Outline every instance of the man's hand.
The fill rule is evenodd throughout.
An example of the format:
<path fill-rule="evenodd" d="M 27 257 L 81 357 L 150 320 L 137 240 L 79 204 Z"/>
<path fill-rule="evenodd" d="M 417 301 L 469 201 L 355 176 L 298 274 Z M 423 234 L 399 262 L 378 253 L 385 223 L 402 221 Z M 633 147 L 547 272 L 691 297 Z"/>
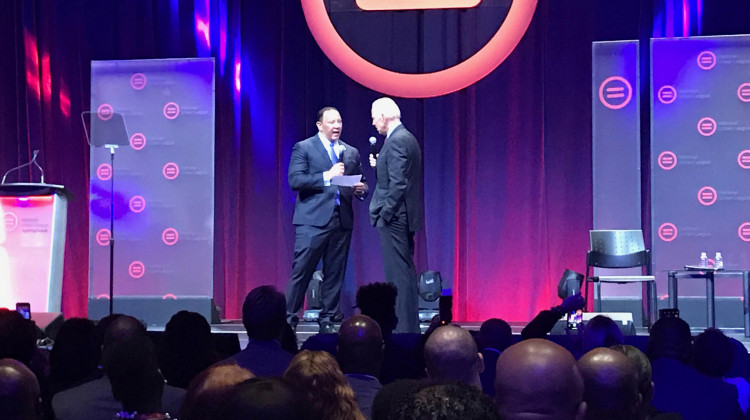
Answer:
<path fill-rule="evenodd" d="M 370 154 L 369 155 L 369 162 L 371 167 L 374 168 L 376 167 L 377 161 L 377 156 L 379 155 L 373 155 L 372 153 Z"/>
<path fill-rule="evenodd" d="M 361 182 L 360 182 L 353 185 L 353 191 L 354 195 L 360 197 L 364 195 L 365 191 L 365 184 Z"/>
<path fill-rule="evenodd" d="M 335 176 L 340 176 L 344 174 L 344 172 L 345 168 L 343 163 L 339 161 L 339 163 L 334 164 L 329 171 L 326 172 L 329 174 L 329 179 Z"/>

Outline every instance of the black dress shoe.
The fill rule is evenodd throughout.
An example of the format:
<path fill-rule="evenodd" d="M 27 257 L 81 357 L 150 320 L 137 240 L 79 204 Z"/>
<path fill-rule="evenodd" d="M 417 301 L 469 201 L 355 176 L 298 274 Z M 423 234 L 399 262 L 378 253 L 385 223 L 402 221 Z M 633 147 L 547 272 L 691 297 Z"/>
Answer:
<path fill-rule="evenodd" d="M 320 323 L 319 334 L 325 334 L 334 333 L 336 332 L 334 323 L 328 322 Z"/>

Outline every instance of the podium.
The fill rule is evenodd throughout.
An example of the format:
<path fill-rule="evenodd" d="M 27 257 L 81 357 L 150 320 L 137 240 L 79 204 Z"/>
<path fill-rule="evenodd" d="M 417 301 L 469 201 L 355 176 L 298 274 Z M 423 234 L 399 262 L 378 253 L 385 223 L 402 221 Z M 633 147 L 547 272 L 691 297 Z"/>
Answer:
<path fill-rule="evenodd" d="M 0 307 L 15 308 L 15 302 L 29 302 L 34 312 L 61 312 L 61 302 L 63 267 L 67 213 L 67 204 L 71 194 L 62 186 L 36 183 L 13 183 L 0 185 L 0 214 L 3 220 L 0 224 Z"/>

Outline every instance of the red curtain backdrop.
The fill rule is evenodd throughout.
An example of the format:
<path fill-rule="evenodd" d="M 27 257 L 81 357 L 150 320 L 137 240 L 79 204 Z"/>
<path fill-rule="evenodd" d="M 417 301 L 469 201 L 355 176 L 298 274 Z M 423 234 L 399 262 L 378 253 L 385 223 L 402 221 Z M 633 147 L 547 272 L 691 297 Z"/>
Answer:
<path fill-rule="evenodd" d="M 292 265 L 294 195 L 285 180 L 292 144 L 315 133 L 315 111 L 325 105 L 337 106 L 344 119 L 343 138 L 367 154 L 367 138 L 375 133 L 369 117 L 369 104 L 380 95 L 350 80 L 325 58 L 307 29 L 299 1 L 92 1 L 12 0 L 3 4 L 0 16 L 0 154 L 0 168 L 6 169 L 29 160 L 33 150 L 39 149 L 47 180 L 68 187 L 76 198 L 70 203 L 63 290 L 64 315 L 85 317 L 88 291 L 88 150 L 79 116 L 89 105 L 90 60 L 217 56 L 215 256 L 214 296 L 224 318 L 239 318 L 244 297 L 254 286 L 272 283 L 283 290 Z M 591 41 L 642 37 L 644 10 L 651 12 L 654 2 L 541 0 L 532 24 L 515 51 L 501 66 L 474 86 L 440 98 L 399 100 L 405 124 L 422 143 L 424 154 L 424 191 L 426 229 L 417 235 L 417 269 L 439 271 L 453 290 L 456 320 L 477 320 L 498 316 L 510 321 L 528 321 L 538 310 L 557 304 L 556 283 L 565 268 L 583 271 L 591 221 Z M 357 48 L 392 68 L 416 66 L 427 72 L 433 67 L 449 66 L 476 50 L 500 23 L 467 14 L 456 20 L 445 14 L 418 12 L 380 17 L 369 33 L 357 35 L 356 20 L 341 14 L 333 20 L 340 33 L 353 35 Z M 375 228 L 369 227 L 365 203 L 357 207 L 351 255 L 343 301 L 350 308 L 357 285 L 383 280 L 382 261 Z M 381 34 L 399 41 L 417 35 L 417 41 L 377 46 Z M 374 172 L 367 167 L 364 174 L 374 182 Z M 428 31 L 439 28 L 436 39 Z"/>

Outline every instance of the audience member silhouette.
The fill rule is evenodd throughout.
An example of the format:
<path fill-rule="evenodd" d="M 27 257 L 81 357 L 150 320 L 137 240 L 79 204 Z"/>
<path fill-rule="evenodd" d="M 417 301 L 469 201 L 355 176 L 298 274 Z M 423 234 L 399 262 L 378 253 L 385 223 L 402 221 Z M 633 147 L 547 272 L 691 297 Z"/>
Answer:
<path fill-rule="evenodd" d="M 647 353 L 651 361 L 653 379 L 655 390 L 652 405 L 658 410 L 665 412 L 678 412 L 687 420 L 711 419 L 718 420 L 743 418 L 737 399 L 737 392 L 735 387 L 717 378 L 713 378 L 699 372 L 689 365 L 692 359 L 692 338 L 689 325 L 679 317 L 660 318 L 652 327 L 647 349 Z"/>
<path fill-rule="evenodd" d="M 733 385 L 737 388 L 738 396 L 738 401 L 742 410 L 746 415 L 750 414 L 750 383 L 747 379 L 750 373 L 750 358 L 747 350 L 743 344 L 736 339 L 730 337 L 730 342 L 733 348 L 732 365 L 725 376 L 724 381 Z"/>
<path fill-rule="evenodd" d="M 313 417 L 328 420 L 363 420 L 364 416 L 359 409 L 354 392 L 347 382 L 336 361 L 329 353 L 322 351 L 310 351 L 304 350 L 294 357 L 284 375 L 294 388 L 310 406 Z"/>
<path fill-rule="evenodd" d="M 586 418 L 592 420 L 602 419 L 615 420 L 626 420 L 637 419 L 642 396 L 639 392 L 637 368 L 633 362 L 624 354 L 608 348 L 598 347 L 584 354 L 578 361 L 578 366 L 584 381 L 584 400 L 587 406 Z"/>
<path fill-rule="evenodd" d="M 608 317 L 601 315 L 597 315 L 588 321 L 588 322 L 583 328 L 583 352 L 586 353 L 595 348 L 602 347 L 609 347 L 615 345 L 624 343 L 624 337 L 619 327 L 615 321 Z"/>
<path fill-rule="evenodd" d="M 492 400 L 475 387 L 461 382 L 453 383 L 439 384 L 423 387 L 410 398 L 404 401 L 396 408 L 392 419 L 397 420 L 452 420 L 456 419 L 467 420 L 499 420 L 500 416 Z"/>
<path fill-rule="evenodd" d="M 529 339 L 509 347 L 498 357 L 495 385 L 496 394 L 495 398 L 501 418 L 508 420 L 534 419 L 539 420 L 579 420 L 584 419 L 587 404 L 583 401 L 584 391 L 583 379 L 570 352 L 553 342 L 542 339 Z"/>
<path fill-rule="evenodd" d="M 296 355 L 299 351 L 297 340 L 296 332 L 290 324 L 286 323 L 282 328 L 282 331 L 279 340 L 281 346 L 284 350 L 293 355 Z"/>
<path fill-rule="evenodd" d="M 231 391 L 232 395 L 228 403 L 229 408 L 227 416 L 220 419 L 233 420 L 246 420 L 250 419 L 265 420 L 323 420 L 328 418 L 316 417 L 314 413 L 310 411 L 309 405 L 294 388 L 284 378 L 254 378 L 236 385 Z M 330 417 L 331 419 L 338 418 L 342 419 L 347 417 Z"/>
<path fill-rule="evenodd" d="M 240 366 L 249 370 L 256 376 L 281 376 L 294 356 L 282 348 L 279 342 L 286 320 L 286 301 L 284 295 L 271 285 L 258 286 L 250 291 L 245 300 L 242 309 L 242 318 L 249 340 L 248 344 L 244 350 L 228 359 L 228 363 L 236 363 Z"/>
<path fill-rule="evenodd" d="M 207 420 L 224 419 L 228 414 L 234 386 L 255 376 L 249 371 L 235 364 L 221 364 L 210 367 L 197 375 L 190 383 L 185 399 L 180 410 L 179 420 Z"/>
<path fill-rule="evenodd" d="M 6 310 L 0 311 L 0 358 L 11 358 L 20 361 L 28 366 L 32 359 L 36 350 L 36 333 L 34 324 L 15 311 Z"/>
<path fill-rule="evenodd" d="M 356 305 L 360 310 L 361 314 L 369 317 L 376 321 L 380 327 L 383 338 L 386 342 L 390 341 L 398 321 L 395 311 L 395 307 L 397 295 L 397 289 L 394 284 L 378 282 L 362 286 L 358 290 L 356 294 Z"/>
<path fill-rule="evenodd" d="M 497 359 L 502 352 L 508 347 L 513 344 L 513 339 L 511 327 L 506 321 L 496 318 L 490 318 L 482 324 L 476 337 L 477 346 L 483 357 L 484 363 L 484 369 L 480 374 L 480 378 L 483 391 L 489 396 L 494 398 L 494 389 L 495 371 Z"/>
<path fill-rule="evenodd" d="M 37 420 L 42 418 L 40 388 L 35 375 L 31 370 L 18 360 L 7 358 L 0 359 L 0 419 L 9 420 Z"/>
<path fill-rule="evenodd" d="M 52 406 L 57 420 L 79 420 L 84 418 L 88 420 L 111 420 L 116 412 L 123 410 L 123 404 L 115 399 L 115 390 L 123 383 L 121 379 L 128 381 L 130 373 L 124 371 L 120 377 L 121 364 L 144 365 L 133 368 L 150 381 L 146 384 L 153 387 L 146 390 L 153 393 L 156 386 L 154 372 L 156 365 L 156 354 L 144 326 L 133 317 L 121 315 L 111 320 L 104 335 L 102 351 L 102 362 L 105 372 L 103 377 L 57 393 L 52 400 Z M 162 392 L 161 406 L 164 411 L 170 413 L 178 413 L 186 390 L 164 384 Z M 127 394 L 129 390 L 125 389 L 118 398 L 127 400 L 131 397 Z M 109 377 L 110 372 L 118 378 L 114 382 Z M 131 351 L 130 347 L 133 343 L 138 343 Z M 149 360 L 138 361 L 138 357 L 145 358 Z M 141 356 L 135 356 L 137 351 Z M 126 360 L 120 362 L 120 357 Z"/>
<path fill-rule="evenodd" d="M 455 325 L 446 325 L 438 328 L 430 335 L 425 344 L 424 353 L 427 376 L 434 379 L 460 381 L 481 389 L 481 383 L 479 375 L 484 369 L 483 357 L 478 351 L 475 341 L 469 332 Z"/>
<path fill-rule="evenodd" d="M 190 382 L 196 375 L 219 360 L 213 342 L 210 325 L 201 314 L 184 310 L 173 315 L 167 324 L 159 342 L 158 360 L 160 369 L 168 384 L 177 387 L 187 389 Z"/>
<path fill-rule="evenodd" d="M 50 380 L 52 388 L 55 393 L 81 384 L 88 381 L 101 378 L 103 373 L 99 369 L 99 362 L 101 358 L 101 341 L 96 334 L 96 325 L 90 320 L 83 318 L 72 318 L 65 321 L 60 328 L 49 356 L 50 368 Z"/>
<path fill-rule="evenodd" d="M 565 298 L 560 305 L 553 307 L 549 310 L 543 310 L 524 327 L 521 333 L 521 338 L 524 340 L 532 338 L 545 338 L 551 331 L 557 322 L 564 316 L 569 313 L 585 307 L 585 300 L 579 293 Z"/>
<path fill-rule="evenodd" d="M 720 378 L 726 382 L 734 385 L 738 393 L 738 403 L 743 413 L 747 412 L 750 402 L 748 399 L 748 392 L 745 381 L 725 380 L 732 366 L 735 355 L 734 347 L 730 339 L 721 330 L 713 328 L 709 328 L 694 338 L 694 366 L 700 372 L 711 377 Z"/>
<path fill-rule="evenodd" d="M 373 399 L 382 386 L 379 379 L 383 357 L 383 349 L 384 345 L 380 329 L 377 323 L 369 317 L 364 315 L 355 315 L 342 323 L 339 330 L 338 351 L 338 361 L 342 371 L 355 394 L 360 409 L 366 418 L 370 419 Z"/>
<path fill-rule="evenodd" d="M 373 401 L 372 408 L 372 420 L 390 420 L 394 418 L 396 410 L 399 407 L 406 401 L 411 399 L 413 395 L 426 385 L 422 381 L 415 379 L 403 379 L 384 386 L 376 395 Z"/>

